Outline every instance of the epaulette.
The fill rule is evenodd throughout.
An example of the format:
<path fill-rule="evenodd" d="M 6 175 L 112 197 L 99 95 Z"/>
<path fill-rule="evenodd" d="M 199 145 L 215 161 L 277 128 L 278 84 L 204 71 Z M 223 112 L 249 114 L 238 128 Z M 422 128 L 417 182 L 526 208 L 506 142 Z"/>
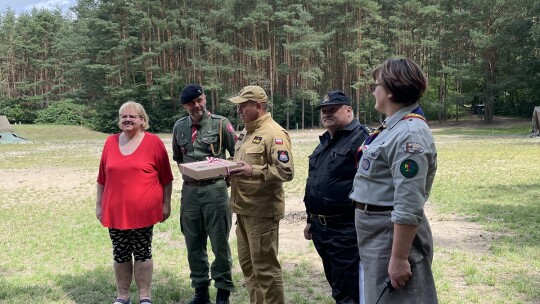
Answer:
<path fill-rule="evenodd" d="M 215 114 L 211 114 L 210 116 L 215 119 L 223 119 L 226 118 L 220 115 Z"/>

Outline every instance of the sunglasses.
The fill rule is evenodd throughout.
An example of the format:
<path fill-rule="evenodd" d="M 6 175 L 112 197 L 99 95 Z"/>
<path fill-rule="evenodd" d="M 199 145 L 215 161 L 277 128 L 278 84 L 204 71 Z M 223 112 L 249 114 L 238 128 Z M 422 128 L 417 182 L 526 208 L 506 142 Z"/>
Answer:
<path fill-rule="evenodd" d="M 377 86 L 382 85 L 379 83 L 374 83 L 370 84 L 369 88 L 371 92 L 374 92 Z"/>

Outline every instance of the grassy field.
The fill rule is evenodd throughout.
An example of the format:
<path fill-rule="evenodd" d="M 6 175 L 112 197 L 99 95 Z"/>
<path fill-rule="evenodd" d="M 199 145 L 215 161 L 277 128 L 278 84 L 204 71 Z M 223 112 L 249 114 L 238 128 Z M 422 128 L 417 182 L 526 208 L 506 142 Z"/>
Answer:
<path fill-rule="evenodd" d="M 0 261 L 0 303 L 111 303 L 116 293 L 111 262 L 111 245 L 106 231 L 94 217 L 95 181 L 100 153 L 106 135 L 76 126 L 15 126 L 16 134 L 33 140 L 32 144 L 16 144 L 0 145 L 0 241 L 3 257 Z M 529 125 L 525 122 L 520 124 L 473 127 L 443 127 L 434 129 L 439 155 L 439 168 L 430 200 L 436 220 L 432 225 L 435 231 L 437 222 L 451 224 L 457 219 L 478 224 L 487 236 L 487 248 L 437 246 L 433 266 L 441 303 L 540 303 L 540 214 L 539 210 L 540 184 L 537 174 L 540 170 L 540 139 L 527 137 Z M 154 303 L 186 303 L 192 293 L 183 239 L 179 231 L 178 209 L 181 178 L 174 167 L 173 215 L 171 219 L 155 227 L 154 250 L 155 265 L 153 293 Z M 304 221 L 289 216 L 283 221 L 280 259 L 283 263 L 287 303 L 333 303 L 318 258 L 312 245 L 296 235 L 291 237 L 289 232 L 303 228 Z M 312 132 L 290 132 L 293 139 L 296 175 L 294 181 L 286 184 L 288 205 L 297 207 L 288 210 L 289 215 L 299 214 L 307 171 L 307 157 L 316 145 L 321 130 Z M 235 258 L 234 280 L 238 289 L 231 299 L 232 303 L 248 303 L 247 294 L 243 285 L 241 272 Z M 236 258 L 236 241 L 233 230 L 231 234 L 231 247 Z M 170 147 L 170 134 L 162 134 L 166 146 Z M 459 233 L 460 225 L 452 227 Z M 137 298 L 133 288 L 132 297 Z"/>

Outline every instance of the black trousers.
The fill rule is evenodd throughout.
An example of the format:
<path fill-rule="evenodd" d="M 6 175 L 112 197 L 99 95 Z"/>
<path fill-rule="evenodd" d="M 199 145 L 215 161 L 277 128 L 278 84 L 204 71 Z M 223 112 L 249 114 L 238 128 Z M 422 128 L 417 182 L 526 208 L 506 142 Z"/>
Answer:
<path fill-rule="evenodd" d="M 359 304 L 359 264 L 360 260 L 358 251 L 356 231 L 353 219 L 349 222 L 335 223 L 327 223 L 327 225 L 323 225 L 319 222 L 312 222 L 310 230 L 315 247 L 322 260 L 326 278 L 332 289 L 332 296 L 335 300 L 337 304 Z"/>

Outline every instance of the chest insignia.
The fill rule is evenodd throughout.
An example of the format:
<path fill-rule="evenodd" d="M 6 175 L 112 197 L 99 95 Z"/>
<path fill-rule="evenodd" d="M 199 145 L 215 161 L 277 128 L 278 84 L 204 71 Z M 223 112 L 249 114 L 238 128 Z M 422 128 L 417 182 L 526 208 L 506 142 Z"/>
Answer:
<path fill-rule="evenodd" d="M 283 139 L 279 138 L 275 138 L 275 144 L 278 145 L 283 145 Z"/>
<path fill-rule="evenodd" d="M 278 160 L 284 163 L 286 163 L 290 160 L 289 159 L 288 151 L 282 150 L 278 150 L 277 152 L 278 156 Z"/>
<path fill-rule="evenodd" d="M 415 154 L 419 154 L 424 152 L 424 147 L 420 144 L 412 142 L 407 142 L 402 145 L 402 147 L 404 152 L 409 153 Z"/>
<path fill-rule="evenodd" d="M 400 171 L 403 176 L 407 178 L 411 178 L 417 175 L 419 168 L 418 164 L 413 160 L 408 159 L 403 161 L 400 166 Z"/>
<path fill-rule="evenodd" d="M 245 135 L 246 134 L 242 133 L 238 136 L 237 140 L 242 141 Z"/>
<path fill-rule="evenodd" d="M 365 159 L 362 159 L 361 163 L 362 169 L 367 171 L 370 167 L 370 162 L 367 158 L 363 158 Z"/>
<path fill-rule="evenodd" d="M 258 136 L 257 136 L 253 139 L 252 143 L 256 144 L 260 144 L 262 140 L 262 137 Z"/>

